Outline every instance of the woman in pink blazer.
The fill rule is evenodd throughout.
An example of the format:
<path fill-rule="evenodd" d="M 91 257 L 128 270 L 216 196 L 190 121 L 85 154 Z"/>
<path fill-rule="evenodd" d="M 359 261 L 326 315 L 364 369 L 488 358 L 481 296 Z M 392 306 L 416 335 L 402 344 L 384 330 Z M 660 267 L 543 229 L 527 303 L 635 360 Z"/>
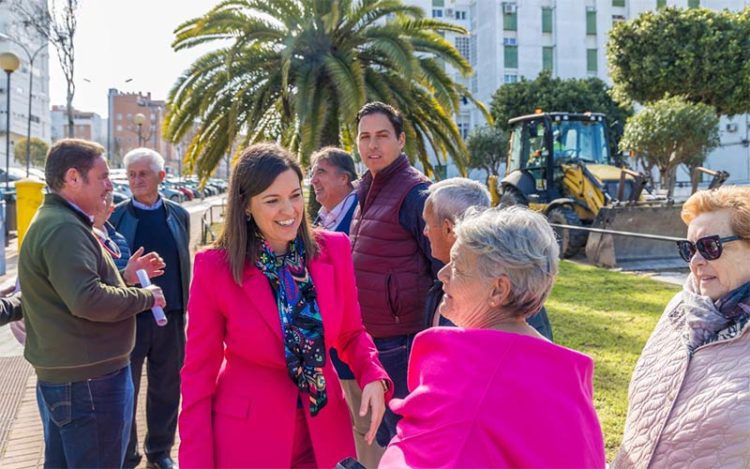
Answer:
<path fill-rule="evenodd" d="M 372 442 L 390 394 L 391 383 L 378 358 L 376 348 L 362 326 L 348 238 L 340 233 L 312 232 L 305 214 L 301 185 L 303 176 L 300 167 L 287 151 L 274 144 L 250 146 L 240 157 L 231 175 L 225 229 L 212 248 L 196 255 L 189 305 L 186 354 L 182 375 L 182 410 L 179 420 L 181 442 L 179 459 L 181 467 L 332 467 L 342 459 L 355 456 L 350 417 L 341 387 L 327 352 L 333 346 L 349 366 L 363 390 L 361 414 L 371 413 L 371 427 L 366 439 Z"/>

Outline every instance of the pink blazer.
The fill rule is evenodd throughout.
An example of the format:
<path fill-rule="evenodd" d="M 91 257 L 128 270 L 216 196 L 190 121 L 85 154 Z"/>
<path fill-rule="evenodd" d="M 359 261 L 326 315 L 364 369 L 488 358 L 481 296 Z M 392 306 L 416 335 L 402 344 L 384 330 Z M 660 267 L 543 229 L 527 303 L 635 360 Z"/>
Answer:
<path fill-rule="evenodd" d="M 196 255 L 189 303 L 186 352 L 182 375 L 182 408 L 179 423 L 181 441 L 179 459 L 181 467 L 290 467 L 295 419 L 299 392 L 287 374 L 279 315 L 269 281 L 255 266 L 246 267 L 241 287 L 234 282 L 223 250 L 206 250 Z M 323 320 L 326 347 L 335 347 L 344 361 L 349 364 L 360 386 L 388 376 L 379 361 L 375 346 L 363 327 L 358 302 L 349 240 L 344 234 L 320 232 L 316 234 L 322 250 L 310 267 Z M 324 368 L 329 401 L 316 417 L 310 417 L 308 399 L 301 399 L 318 467 L 333 467 L 340 460 L 355 455 L 350 417 L 338 378 L 329 358 Z"/>
<path fill-rule="evenodd" d="M 499 331 L 440 327 L 421 332 L 414 341 L 409 363 L 408 384 L 411 394 L 404 399 L 391 401 L 391 410 L 403 416 L 380 464 L 381 468 L 547 467 L 603 468 L 605 464 L 603 437 L 593 403 L 593 361 L 585 355 L 540 339 Z"/>

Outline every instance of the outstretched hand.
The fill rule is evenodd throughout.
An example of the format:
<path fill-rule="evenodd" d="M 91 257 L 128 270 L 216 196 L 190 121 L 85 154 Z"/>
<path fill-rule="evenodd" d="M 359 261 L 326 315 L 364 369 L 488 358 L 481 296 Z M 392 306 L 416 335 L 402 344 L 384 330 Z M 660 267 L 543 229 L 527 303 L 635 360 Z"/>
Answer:
<path fill-rule="evenodd" d="M 164 274 L 164 269 L 166 265 L 161 257 L 155 252 L 151 252 L 143 256 L 144 248 L 140 246 L 129 259 L 126 267 L 124 271 L 124 277 L 126 282 L 131 285 L 136 285 L 139 281 L 135 272 L 142 269 L 145 270 L 149 278 L 157 277 Z"/>
<path fill-rule="evenodd" d="M 363 387 L 359 416 L 364 417 L 370 410 L 370 427 L 364 438 L 368 445 L 371 445 L 375 439 L 378 428 L 383 418 L 385 410 L 385 392 L 384 387 L 381 381 L 377 380 L 369 383 Z"/>

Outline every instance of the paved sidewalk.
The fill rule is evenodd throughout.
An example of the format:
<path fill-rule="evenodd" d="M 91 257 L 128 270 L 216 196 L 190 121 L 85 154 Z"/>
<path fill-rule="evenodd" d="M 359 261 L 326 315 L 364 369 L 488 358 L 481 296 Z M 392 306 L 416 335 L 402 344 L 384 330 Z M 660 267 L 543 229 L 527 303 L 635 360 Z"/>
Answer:
<path fill-rule="evenodd" d="M 44 445 L 41 422 L 39 417 L 35 394 L 36 378 L 32 371 L 25 385 L 22 399 L 18 407 L 10 433 L 0 444 L 0 468 L 7 469 L 37 468 L 43 466 L 44 458 Z M 146 431 L 145 424 L 145 399 L 139 399 L 137 414 L 138 433 L 141 444 Z M 147 380 L 144 367 L 144 373 L 142 380 L 140 395 L 145 396 Z M 172 452 L 173 457 L 176 462 L 179 443 L 179 434 Z M 146 462 L 144 458 L 138 468 L 146 468 Z"/>
<path fill-rule="evenodd" d="M 10 326 L 0 327 L 0 469 L 38 468 L 43 466 L 44 443 L 41 423 L 36 402 L 36 377 L 31 366 L 23 358 L 23 348 L 16 340 L 11 331 Z M 217 196 L 186 204 L 185 208 L 191 213 L 191 247 L 194 253 L 196 245 L 200 238 L 200 221 L 203 214 L 211 204 L 216 203 L 221 199 Z M 0 276 L 0 288 L 16 279 L 18 257 L 16 239 L 12 239 L 6 251 L 6 275 Z M 138 435 L 142 446 L 146 430 L 145 406 L 146 398 L 142 397 L 138 402 L 137 415 Z M 142 378 L 140 396 L 146 396 L 147 379 L 145 366 Z M 173 457 L 176 462 L 179 443 L 179 434 L 173 450 Z M 145 457 L 139 467 L 146 468 Z"/>

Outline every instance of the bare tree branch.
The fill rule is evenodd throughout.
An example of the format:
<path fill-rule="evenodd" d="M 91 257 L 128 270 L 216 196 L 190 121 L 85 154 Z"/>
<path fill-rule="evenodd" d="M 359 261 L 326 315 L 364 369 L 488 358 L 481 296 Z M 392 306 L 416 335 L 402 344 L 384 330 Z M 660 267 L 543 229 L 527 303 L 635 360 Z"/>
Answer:
<path fill-rule="evenodd" d="M 56 0 L 31 2 L 27 0 L 10 0 L 11 7 L 18 15 L 22 26 L 26 29 L 35 32 L 52 44 L 55 48 L 62 71 L 66 81 L 66 108 L 68 121 L 67 136 L 74 137 L 74 122 L 73 101 L 75 94 L 74 72 L 75 68 L 75 50 L 74 41 L 77 24 L 76 14 L 79 4 L 79 0 Z"/>

